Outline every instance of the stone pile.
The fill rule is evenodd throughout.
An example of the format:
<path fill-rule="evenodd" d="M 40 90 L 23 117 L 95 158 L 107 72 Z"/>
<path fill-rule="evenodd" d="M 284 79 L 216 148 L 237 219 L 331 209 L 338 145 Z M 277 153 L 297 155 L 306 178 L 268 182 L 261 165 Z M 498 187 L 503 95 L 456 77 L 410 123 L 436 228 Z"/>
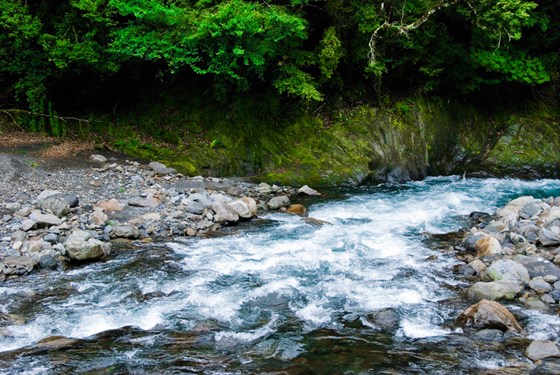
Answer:
<path fill-rule="evenodd" d="M 243 220 L 249 220 L 261 212 L 271 210 L 292 211 L 303 216 L 306 212 L 304 208 L 291 204 L 290 198 L 299 193 L 295 189 L 262 183 L 258 185 L 251 183 L 222 178 L 186 177 L 160 163 L 153 162 L 145 167 L 136 162 L 110 163 L 102 155 L 94 155 L 91 160 L 95 165 L 85 172 L 86 180 L 77 178 L 84 186 L 74 186 L 71 192 L 57 189 L 56 181 L 49 181 L 49 189 L 43 189 L 33 196 L 34 187 L 28 187 L 0 200 L 0 282 L 9 277 L 23 275 L 38 266 L 42 268 L 56 268 L 62 263 L 68 261 L 86 261 L 100 258 L 110 254 L 112 242 L 127 240 L 147 242 L 158 240 L 166 240 L 180 236 L 202 236 Z M 318 195 L 316 191 L 305 186 L 299 194 Z"/>
<path fill-rule="evenodd" d="M 526 309 L 552 314 L 559 314 L 560 289 L 560 197 L 541 199 L 536 199 L 530 196 L 523 196 L 510 202 L 493 216 L 483 213 L 472 213 L 471 217 L 478 219 L 479 223 L 471 229 L 463 239 L 461 246 L 455 247 L 460 251 L 458 258 L 464 262 L 456 270 L 473 283 L 467 290 L 467 298 L 476 303 L 467 309 L 458 319 L 459 325 L 468 328 L 486 329 L 491 328 L 521 332 L 521 328 L 513 316 L 505 307 L 494 301 L 510 301 L 521 305 Z M 547 357 L 560 356 L 557 346 L 553 341 L 534 341 L 528 348 L 526 354 L 531 360 L 540 360 Z"/>

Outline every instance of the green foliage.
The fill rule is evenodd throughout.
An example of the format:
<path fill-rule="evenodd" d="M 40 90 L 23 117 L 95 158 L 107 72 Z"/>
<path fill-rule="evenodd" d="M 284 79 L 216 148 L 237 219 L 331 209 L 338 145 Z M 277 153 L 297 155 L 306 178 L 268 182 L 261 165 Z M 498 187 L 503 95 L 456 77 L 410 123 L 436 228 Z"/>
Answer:
<path fill-rule="evenodd" d="M 319 44 L 317 55 L 317 63 L 323 76 L 328 79 L 332 77 L 344 53 L 344 50 L 341 42 L 336 33 L 336 29 L 334 27 L 328 27 L 325 31 L 323 38 Z"/>
<path fill-rule="evenodd" d="M 344 96 L 348 87 L 372 88 L 380 99 L 385 91 L 416 89 L 444 94 L 470 93 L 491 88 L 505 89 L 514 84 L 529 85 L 557 84 L 560 77 L 558 46 L 560 42 L 560 10 L 556 0 L 383 0 L 276 0 L 262 1 L 240 0 L 65 0 L 57 2 L 10 0 L 0 0 L 0 93 L 3 99 L 29 108 L 32 112 L 47 114 L 51 102 L 58 109 L 65 99 L 53 98 L 53 91 L 64 91 L 61 85 L 77 80 L 91 98 L 104 97 L 104 84 L 117 76 L 126 81 L 144 82 L 144 71 L 156 77 L 164 84 L 178 82 L 188 87 L 197 75 L 209 77 L 204 83 L 215 96 L 224 98 L 234 92 L 275 90 L 280 94 L 308 101 Z M 37 116 L 29 127 L 41 131 L 52 127 L 45 123 L 46 116 Z"/>
<path fill-rule="evenodd" d="M 299 96 L 307 100 L 312 100 L 319 101 L 323 100 L 321 93 L 317 90 L 316 85 L 311 75 L 293 66 L 284 66 L 280 69 L 281 73 L 280 77 L 274 83 L 275 88 L 281 93 L 295 96 Z"/>
<path fill-rule="evenodd" d="M 523 51 L 517 53 L 503 50 L 493 51 L 480 50 L 474 49 L 471 55 L 474 63 L 479 65 L 493 72 L 501 73 L 505 76 L 507 80 L 531 84 L 541 84 L 550 81 L 550 76 L 544 67 L 542 61 L 536 58 L 527 56 Z"/>

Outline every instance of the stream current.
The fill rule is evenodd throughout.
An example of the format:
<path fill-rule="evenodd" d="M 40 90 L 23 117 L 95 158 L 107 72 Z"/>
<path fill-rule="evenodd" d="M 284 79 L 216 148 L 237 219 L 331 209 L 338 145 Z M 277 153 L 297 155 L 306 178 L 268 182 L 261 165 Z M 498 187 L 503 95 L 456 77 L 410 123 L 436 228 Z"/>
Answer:
<path fill-rule="evenodd" d="M 463 179 L 457 176 L 429 178 L 424 181 L 337 191 L 309 206 L 309 216 L 332 223 L 319 226 L 310 224 L 293 215 L 271 213 L 228 236 L 203 239 L 180 239 L 167 243 L 144 245 L 116 251 L 107 261 L 87 264 L 62 271 L 40 272 L 0 284 L 0 313 L 25 316 L 26 323 L 0 326 L 0 373 L 17 374 L 102 373 L 106 374 L 259 373 L 390 373 L 470 373 L 502 368 L 527 369 L 530 363 L 521 353 L 527 343 L 516 337 L 503 344 L 473 341 L 454 326 L 454 319 L 468 305 L 461 294 L 468 285 L 453 274 L 454 254 L 430 240 L 433 235 L 469 228 L 468 214 L 477 210 L 491 213 L 511 199 L 523 195 L 560 196 L 560 180 Z M 559 339 L 560 317 L 531 312 L 524 322 L 534 339 Z M 53 336 L 71 338 L 62 345 L 49 345 Z M 379 321 L 380 311 L 387 319 Z"/>

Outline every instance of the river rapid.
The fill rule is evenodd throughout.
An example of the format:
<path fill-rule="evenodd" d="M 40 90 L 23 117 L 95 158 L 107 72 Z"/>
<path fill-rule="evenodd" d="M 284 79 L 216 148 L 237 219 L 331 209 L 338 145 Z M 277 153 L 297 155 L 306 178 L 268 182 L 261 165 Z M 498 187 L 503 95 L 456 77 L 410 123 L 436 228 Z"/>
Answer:
<path fill-rule="evenodd" d="M 451 272 L 457 262 L 454 252 L 438 245 L 432 236 L 469 228 L 468 214 L 474 211 L 491 212 L 520 195 L 560 196 L 560 180 L 465 179 L 457 176 L 429 178 L 423 181 L 334 191 L 309 206 L 309 216 L 333 224 L 313 225 L 296 216 L 278 213 L 268 214 L 228 236 L 204 239 L 180 238 L 172 242 L 123 247 L 104 262 L 91 263 L 62 271 L 39 272 L 0 284 L 0 313 L 25 316 L 27 322 L 0 327 L 0 373 L 16 374 L 102 373 L 106 374 L 253 373 L 419 373 L 472 373 L 502 369 L 524 373 L 532 364 L 522 355 L 527 340 L 515 335 L 499 342 L 480 341 L 462 333 L 453 321 L 468 304 L 462 296 L 468 284 Z M 558 316 L 523 311 L 511 304 L 512 312 L 520 313 L 533 338 L 558 340 L 560 329 Z M 51 339 L 61 335 L 69 340 Z"/>

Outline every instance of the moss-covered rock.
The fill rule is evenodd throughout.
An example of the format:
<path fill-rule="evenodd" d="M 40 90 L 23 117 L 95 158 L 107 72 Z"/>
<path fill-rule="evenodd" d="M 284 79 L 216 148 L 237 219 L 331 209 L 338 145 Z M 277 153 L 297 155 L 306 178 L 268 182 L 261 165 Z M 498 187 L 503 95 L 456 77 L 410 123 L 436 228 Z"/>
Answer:
<path fill-rule="evenodd" d="M 557 109 L 536 106 L 514 114 L 507 110 L 494 111 L 490 114 L 462 103 L 415 97 L 382 109 L 362 105 L 337 111 L 321 117 L 299 108 L 290 107 L 273 96 L 260 98 L 239 98 L 229 105 L 192 101 L 182 109 L 169 110 L 169 103 L 151 107 L 149 112 L 142 115 L 122 115 L 117 122 L 117 130 L 126 129 L 127 138 L 116 136 L 116 146 L 124 151 L 143 158 L 161 161 L 188 175 L 251 176 L 257 180 L 290 185 L 310 184 L 318 186 L 419 179 L 433 175 L 483 171 L 501 175 L 528 175 L 527 171 L 553 176 L 557 175 L 560 158 L 560 141 Z"/>

